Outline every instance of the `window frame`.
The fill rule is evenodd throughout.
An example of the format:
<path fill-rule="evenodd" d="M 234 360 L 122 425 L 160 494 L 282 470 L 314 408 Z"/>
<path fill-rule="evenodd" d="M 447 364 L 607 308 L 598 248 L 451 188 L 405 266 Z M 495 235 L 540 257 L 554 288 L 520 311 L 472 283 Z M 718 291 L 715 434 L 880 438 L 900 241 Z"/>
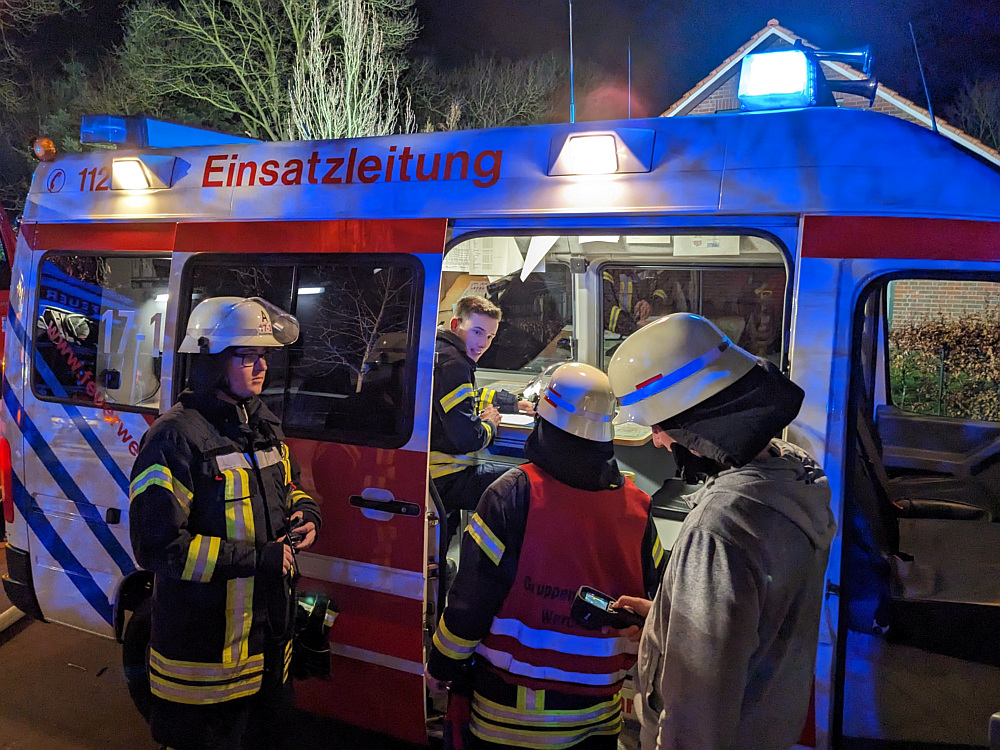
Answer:
<path fill-rule="evenodd" d="M 866 283 L 859 292 L 855 302 L 872 294 L 875 288 L 879 288 L 884 301 L 881 312 L 879 344 L 881 351 L 878 360 L 878 368 L 882 372 L 877 372 L 875 388 L 881 387 L 884 395 L 883 403 L 904 413 L 941 419 L 964 421 L 977 421 L 998 424 L 1000 420 L 993 420 L 947 415 L 937 415 L 908 410 L 894 403 L 892 395 L 892 385 L 890 369 L 890 349 L 889 338 L 891 331 L 889 316 L 888 290 L 890 282 L 915 280 L 970 282 L 980 282 L 995 283 L 1000 290 L 1000 274 L 988 271 L 966 271 L 946 269 L 923 269 L 901 269 L 882 274 Z M 879 406 L 876 398 L 874 406 Z"/>
<path fill-rule="evenodd" d="M 190 313 L 195 269 L 207 266 L 233 266 L 234 258 L 253 258 L 255 267 L 282 266 L 292 269 L 292 301 L 296 310 L 298 302 L 299 270 L 300 266 L 339 265 L 349 266 L 369 262 L 409 269 L 412 274 L 412 292 L 407 320 L 406 375 L 400 410 L 403 419 L 397 421 L 399 429 L 390 436 L 370 435 L 345 439 L 340 435 L 331 440 L 331 429 L 306 428 L 287 424 L 285 415 L 291 395 L 289 387 L 290 360 L 286 357 L 282 400 L 281 427 L 286 436 L 323 442 L 387 449 L 399 449 L 408 443 L 414 431 L 422 304 L 425 290 L 425 268 L 418 256 L 404 251 L 392 252 L 354 252 L 322 253 L 301 251 L 245 254 L 221 253 L 197 253 L 186 259 L 182 268 L 176 315 L 175 342 L 182 342 Z M 171 402 L 175 401 L 183 387 L 187 355 L 174 351 Z"/>
<path fill-rule="evenodd" d="M 28 382 L 32 395 L 41 402 L 66 404 L 81 408 L 103 409 L 95 403 L 42 394 L 36 388 L 36 379 L 37 369 L 35 359 L 39 354 L 35 337 L 35 328 L 40 314 L 41 296 L 41 279 L 43 264 L 50 255 L 67 255 L 89 257 L 111 258 L 127 260 L 136 259 L 165 260 L 170 263 L 170 272 L 166 279 L 168 285 L 173 272 L 173 254 L 167 251 L 148 252 L 105 250 L 68 250 L 57 249 L 44 251 L 35 268 L 34 301 L 30 332 L 26 320 L 25 335 L 30 337 L 30 348 L 32 355 L 29 367 Z M 159 415 L 159 396 L 155 406 L 141 406 L 117 403 L 109 404 L 115 412 Z M 166 350 L 161 350 L 161 368 L 167 356 Z M 163 319 L 163 334 L 165 338 L 168 314 Z M 160 379 L 160 390 L 163 385 L 163 374 L 161 370 Z"/>

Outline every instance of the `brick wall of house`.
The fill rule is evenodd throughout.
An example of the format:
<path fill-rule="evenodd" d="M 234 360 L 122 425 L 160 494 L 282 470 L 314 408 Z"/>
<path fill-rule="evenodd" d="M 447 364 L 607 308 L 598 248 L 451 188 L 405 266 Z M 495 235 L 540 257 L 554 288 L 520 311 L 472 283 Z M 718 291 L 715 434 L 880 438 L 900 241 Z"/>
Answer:
<path fill-rule="evenodd" d="M 739 108 L 739 103 L 737 97 L 737 91 L 738 75 L 734 72 L 727 80 L 720 85 L 703 101 L 690 111 L 690 115 L 710 114 Z"/>
<path fill-rule="evenodd" d="M 936 318 L 940 315 L 947 317 L 959 317 L 991 308 L 1000 309 L 1000 284 L 991 282 L 963 281 L 952 281 L 932 279 L 896 281 L 893 286 L 892 326 L 900 326 Z"/>

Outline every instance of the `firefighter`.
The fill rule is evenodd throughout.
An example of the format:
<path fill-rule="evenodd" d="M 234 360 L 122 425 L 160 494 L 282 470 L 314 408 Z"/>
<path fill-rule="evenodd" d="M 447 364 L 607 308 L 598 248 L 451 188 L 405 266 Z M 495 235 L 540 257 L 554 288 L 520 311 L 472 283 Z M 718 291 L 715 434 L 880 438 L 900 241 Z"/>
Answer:
<path fill-rule="evenodd" d="M 149 671 L 152 692 L 151 727 L 154 740 L 176 750 L 235 750 L 254 742 L 280 745 L 288 728 L 284 716 L 292 700 L 289 676 L 294 551 L 287 535 L 294 529 L 294 550 L 304 549 L 314 542 L 321 520 L 317 504 L 297 486 L 298 468 L 285 444 L 279 420 L 260 400 L 270 351 L 296 340 L 299 328 L 295 319 L 258 298 L 218 297 L 202 301 L 191 313 L 185 337 L 177 351 L 192 355 L 188 385 L 173 408 L 156 420 L 143 439 L 132 471 L 130 491 L 131 541 L 137 562 L 154 573 Z"/>
<path fill-rule="evenodd" d="M 616 603 L 648 615 L 641 635 L 636 702 L 642 725 L 642 750 L 692 748 L 720 750 L 786 750 L 796 743 L 806 719 L 816 653 L 825 569 L 835 528 L 827 479 L 815 460 L 798 446 L 774 438 L 797 416 L 804 392 L 766 360 L 759 360 L 736 346 L 713 324 L 698 315 L 678 313 L 655 322 L 626 339 L 610 362 L 608 376 L 622 407 L 618 419 L 652 427 L 654 445 L 670 449 L 681 474 L 689 484 L 708 479 L 702 488 L 686 499 L 692 507 L 673 547 L 661 587 L 652 603 L 625 596 Z"/>
<path fill-rule="evenodd" d="M 449 516 L 449 538 L 457 527 L 459 510 L 474 510 L 484 490 L 510 467 L 504 465 L 478 461 L 473 453 L 489 446 L 495 438 L 500 424 L 500 412 L 533 414 L 531 403 L 505 391 L 488 388 L 476 390 L 475 379 L 476 363 L 491 344 L 499 326 L 501 311 L 497 306 L 480 296 L 465 296 L 458 301 L 448 328 L 437 331 L 433 408 L 430 447 L 430 474 Z"/>
<path fill-rule="evenodd" d="M 471 670 L 472 693 L 470 725 L 474 747 L 561 747 L 615 748 L 622 722 L 618 694 L 627 670 L 634 664 L 637 646 L 611 631 L 587 631 L 571 619 L 571 603 L 580 586 L 586 585 L 612 595 L 647 596 L 657 588 L 664 555 L 652 520 L 650 498 L 620 473 L 613 454 L 614 399 L 606 375 L 590 365 L 571 363 L 557 367 L 537 406 L 536 426 L 524 445 L 529 463 L 510 470 L 486 491 L 464 534 L 461 566 L 435 633 L 427 667 L 428 685 L 436 693 L 450 682 L 457 691 Z"/>
<path fill-rule="evenodd" d="M 653 272 L 641 272 L 626 269 L 604 270 L 602 276 L 602 300 L 604 330 L 624 337 L 646 325 L 654 318 L 665 313 L 687 308 L 679 284 L 673 283 L 677 288 L 679 298 L 671 308 L 671 296 L 664 289 L 666 279 L 661 280 L 660 274 Z"/>

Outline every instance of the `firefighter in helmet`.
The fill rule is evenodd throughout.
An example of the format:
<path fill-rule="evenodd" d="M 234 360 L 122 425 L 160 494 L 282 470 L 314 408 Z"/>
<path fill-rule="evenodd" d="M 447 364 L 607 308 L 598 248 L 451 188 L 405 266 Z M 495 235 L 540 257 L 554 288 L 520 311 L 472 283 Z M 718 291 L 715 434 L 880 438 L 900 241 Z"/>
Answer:
<path fill-rule="evenodd" d="M 618 694 L 626 671 L 635 663 L 636 646 L 614 632 L 586 631 L 570 619 L 572 601 L 580 586 L 587 585 L 612 595 L 644 596 L 658 586 L 663 555 L 652 518 L 650 498 L 620 473 L 613 454 L 614 399 L 606 375 L 590 365 L 571 363 L 556 368 L 538 403 L 536 424 L 524 447 L 529 463 L 508 471 L 486 490 L 464 534 L 460 568 L 434 636 L 427 669 L 429 687 L 438 692 L 446 682 L 457 686 L 470 671 L 472 692 L 470 725 L 474 747 L 561 747 L 616 748 L 621 722 Z"/>
<path fill-rule="evenodd" d="M 710 480 L 686 499 L 693 508 L 678 533 L 661 586 L 652 603 L 625 596 L 616 603 L 648 615 L 640 639 L 636 704 L 642 723 L 642 749 L 735 748 L 750 750 L 780 750 L 794 745 L 805 723 L 816 653 L 825 569 L 835 527 L 826 476 L 804 449 L 775 438 L 797 415 L 805 393 L 767 360 L 759 360 L 735 345 L 711 322 L 697 315 L 678 312 L 635 332 L 619 347 L 608 368 L 609 379 L 621 406 L 618 419 L 652 427 L 654 445 L 671 450 L 679 471 L 689 483 Z"/>
<path fill-rule="evenodd" d="M 279 746 L 288 727 L 281 718 L 291 702 L 289 676 L 293 603 L 294 550 L 307 548 L 315 540 L 321 521 L 317 503 L 297 486 L 299 470 L 285 443 L 279 420 L 261 401 L 268 354 L 298 338 L 298 321 L 260 298 L 218 297 L 204 300 L 192 311 L 179 352 L 191 355 L 188 386 L 171 409 L 155 421 L 143 439 L 132 471 L 130 491 L 131 541 L 137 561 L 154 574 L 149 670 L 152 699 L 150 722 L 154 740 L 175 750 L 237 750 L 255 742 Z"/>

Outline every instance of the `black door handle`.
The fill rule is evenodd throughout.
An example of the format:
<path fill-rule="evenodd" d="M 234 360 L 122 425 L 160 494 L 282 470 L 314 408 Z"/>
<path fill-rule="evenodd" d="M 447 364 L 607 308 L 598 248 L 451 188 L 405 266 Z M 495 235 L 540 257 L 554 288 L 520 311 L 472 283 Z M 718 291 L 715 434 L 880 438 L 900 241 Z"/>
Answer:
<path fill-rule="evenodd" d="M 358 495 L 351 495 L 349 501 L 352 506 L 365 509 L 387 512 L 407 516 L 420 516 L 420 508 L 417 504 L 409 502 L 394 500 L 381 500 L 371 499 Z"/>

